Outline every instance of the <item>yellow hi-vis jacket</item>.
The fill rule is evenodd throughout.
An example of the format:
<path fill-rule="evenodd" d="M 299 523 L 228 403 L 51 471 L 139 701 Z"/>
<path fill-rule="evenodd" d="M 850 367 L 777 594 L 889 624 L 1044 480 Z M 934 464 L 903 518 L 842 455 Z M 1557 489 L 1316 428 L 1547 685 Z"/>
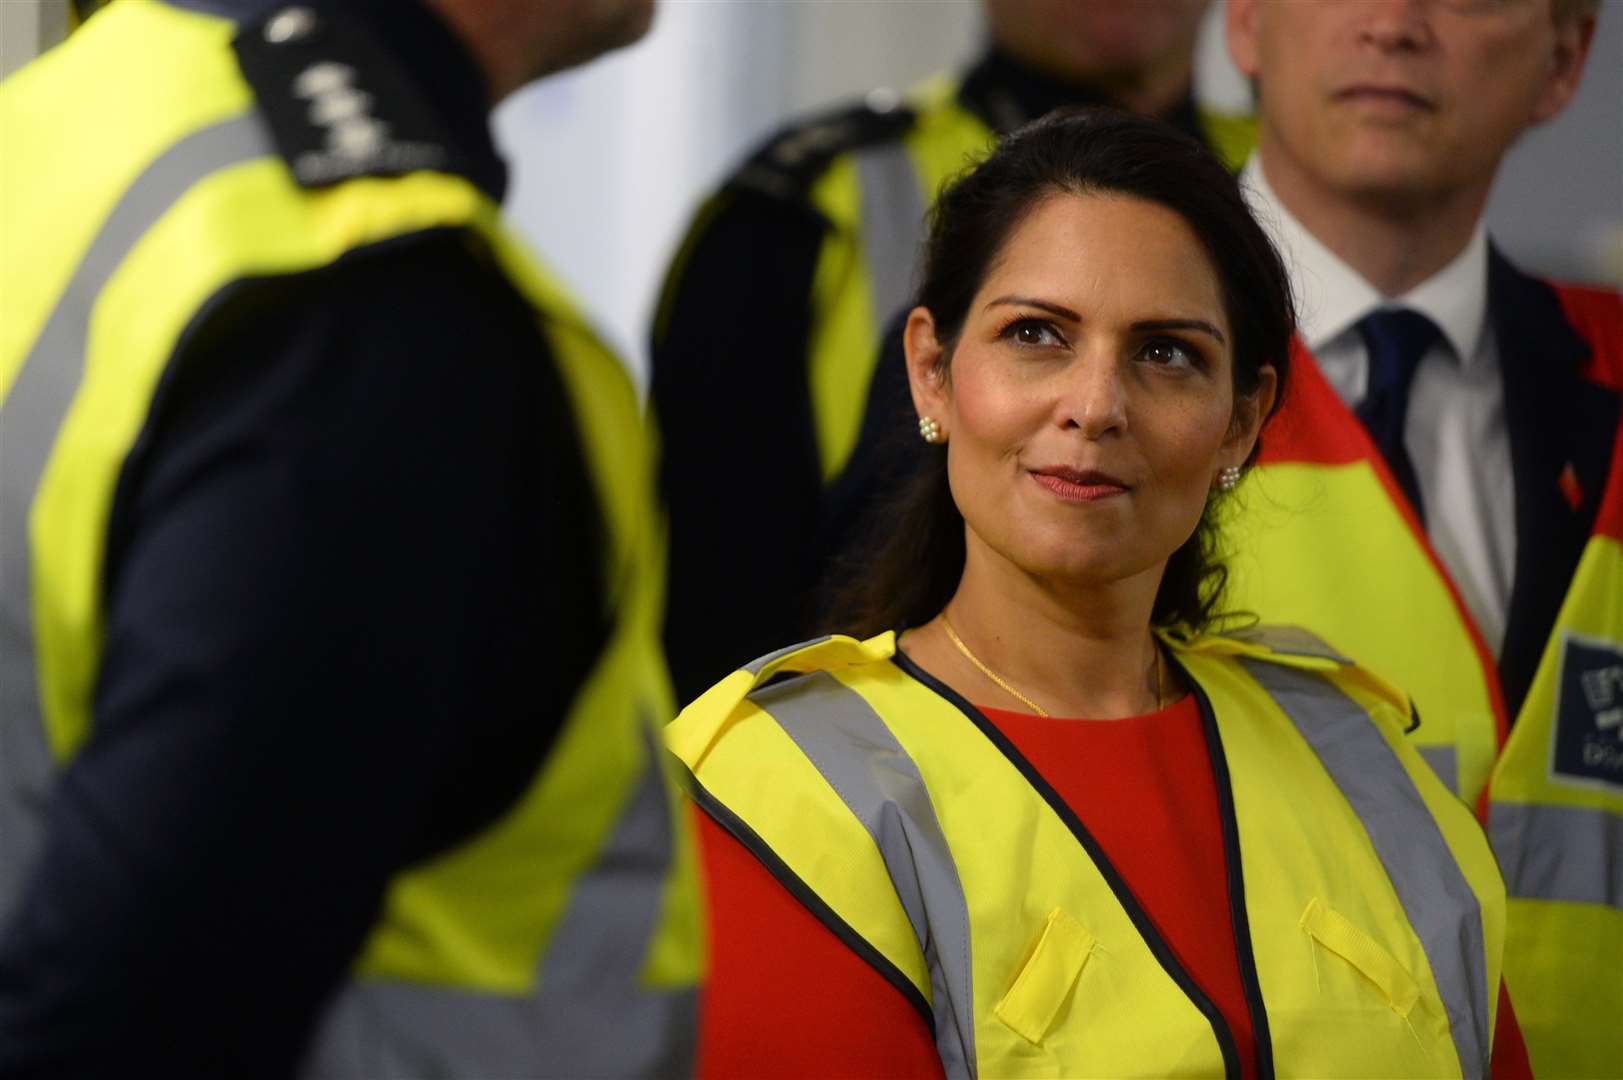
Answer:
<path fill-rule="evenodd" d="M 1218 1012 L 1182 969 L 1086 829 L 980 712 L 908 660 L 889 632 L 863 642 L 835 636 L 770 654 L 728 677 L 687 708 L 667 732 L 667 742 L 693 772 L 698 803 L 755 853 L 813 913 L 909 997 L 930 1021 L 947 1077 L 1240 1076 L 1234 1039 Z M 1484 835 L 1466 808 L 1448 793 L 1403 738 L 1409 709 L 1403 696 L 1294 629 L 1175 642 L 1173 656 L 1195 688 L 1216 774 L 1230 883 L 1237 947 L 1263 1077 L 1485 1076 L 1488 1071 L 1503 938 L 1504 892 Z"/>
<path fill-rule="evenodd" d="M 1300 623 L 1399 682 L 1417 703 L 1421 724 L 1409 739 L 1460 797 L 1485 807 L 1488 832 L 1509 893 L 1504 978 L 1536 1075 L 1623 1078 L 1623 428 L 1616 419 L 1623 386 L 1623 301 L 1615 291 L 1547 284 L 1521 274 L 1496 254 L 1490 260 L 1489 297 L 1506 392 L 1511 427 L 1533 430 L 1514 478 L 1518 551 L 1513 616 L 1523 589 L 1549 593 L 1551 621 L 1510 628 L 1498 665 L 1370 439 L 1298 342 L 1288 399 L 1264 439 L 1262 458 L 1239 492 L 1245 508 L 1224 525 L 1231 556 L 1226 602 L 1270 620 Z M 1501 674 L 1508 660 L 1530 678 L 1507 734 Z M 1570 543 L 1574 564 L 1551 565 L 1538 554 Z M 1577 531 L 1580 508 L 1595 516 Z"/>
<path fill-rule="evenodd" d="M 9 759 L 0 775 L 0 905 L 18 889 L 47 788 L 89 737 L 100 650 L 106 525 L 117 479 L 183 333 L 209 302 L 239 281 L 320 269 L 359 247 L 427 229 L 458 228 L 487 250 L 536 312 L 576 414 L 607 537 L 602 568 L 613 621 L 609 637 L 546 761 L 518 801 L 477 835 L 394 878 L 347 986 L 335 996 L 312 1049 L 315 1070 L 420 1075 L 670 1075 L 691 1051 L 702 952 L 692 839 L 656 725 L 674 709 L 656 639 L 660 589 L 649 448 L 642 443 L 634 393 L 620 368 L 559 289 L 500 225 L 497 207 L 463 176 L 425 169 L 396 176 L 362 175 L 305 188 L 271 140 L 262 107 L 232 51 L 237 24 L 154 1 L 114 5 L 0 88 L 0 229 L 9 257 L 0 267 L 0 421 L 6 456 L 0 463 L 0 743 Z M 99 123 L 70 138 L 62 118 L 93 115 Z M 582 1037 L 609 1024 L 619 1038 Z"/>

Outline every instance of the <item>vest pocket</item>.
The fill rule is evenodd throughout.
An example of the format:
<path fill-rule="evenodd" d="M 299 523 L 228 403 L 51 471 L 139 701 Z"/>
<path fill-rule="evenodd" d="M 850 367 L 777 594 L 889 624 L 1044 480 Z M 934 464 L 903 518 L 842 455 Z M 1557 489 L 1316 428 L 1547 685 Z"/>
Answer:
<path fill-rule="evenodd" d="M 1389 1007 L 1400 1017 L 1407 1020 L 1419 999 L 1419 987 L 1408 971 L 1382 946 L 1357 926 L 1315 897 L 1306 905 L 1298 925 L 1320 946 L 1347 962 L 1383 995 Z"/>
<path fill-rule="evenodd" d="M 1004 996 L 993 1008 L 994 1015 L 1005 1025 L 1032 1044 L 1040 1044 L 1096 945 L 1094 937 L 1082 924 L 1057 906 L 1048 915 L 1039 937 Z"/>

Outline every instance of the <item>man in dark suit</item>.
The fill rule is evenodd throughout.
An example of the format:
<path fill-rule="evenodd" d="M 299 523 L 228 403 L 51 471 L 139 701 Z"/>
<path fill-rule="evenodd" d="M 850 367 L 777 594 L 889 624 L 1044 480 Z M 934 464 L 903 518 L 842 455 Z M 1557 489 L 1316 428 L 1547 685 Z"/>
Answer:
<path fill-rule="evenodd" d="M 1595 0 L 1364 0 L 1307 4 L 1230 0 L 1229 50 L 1258 89 L 1259 147 L 1241 177 L 1284 253 L 1298 294 L 1300 362 L 1235 524 L 1228 608 L 1305 626 L 1412 694 L 1422 725 L 1410 736 L 1447 786 L 1467 800 L 1481 800 L 1511 895 L 1505 977 L 1539 1075 L 1623 1075 L 1620 877 L 1608 868 L 1623 863 L 1623 754 L 1606 754 L 1613 698 L 1623 707 L 1623 452 L 1618 441 L 1623 309 L 1615 292 L 1551 285 L 1519 272 L 1488 240 L 1481 216 L 1501 158 L 1524 130 L 1561 112 L 1578 85 L 1597 16 Z"/>

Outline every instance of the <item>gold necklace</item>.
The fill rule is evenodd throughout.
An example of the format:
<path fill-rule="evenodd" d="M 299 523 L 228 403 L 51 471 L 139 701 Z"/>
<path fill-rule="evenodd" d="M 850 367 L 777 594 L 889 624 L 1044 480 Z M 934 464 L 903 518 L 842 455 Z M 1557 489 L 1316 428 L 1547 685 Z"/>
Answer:
<path fill-rule="evenodd" d="M 1047 718 L 1051 715 L 1015 688 L 978 658 L 967 646 L 955 631 L 944 609 L 940 616 L 946 633 L 953 644 L 981 673 L 1040 717 Z M 1160 650 L 1157 646 L 1154 663 L 1154 679 L 1156 703 L 1156 711 L 1161 711 L 1164 707 L 1162 694 Z"/>

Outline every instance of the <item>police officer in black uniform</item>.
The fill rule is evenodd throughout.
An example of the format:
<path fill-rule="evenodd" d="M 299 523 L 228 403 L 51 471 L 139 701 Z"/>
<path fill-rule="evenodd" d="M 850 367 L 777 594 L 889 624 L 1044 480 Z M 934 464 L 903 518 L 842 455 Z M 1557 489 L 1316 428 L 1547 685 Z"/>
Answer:
<path fill-rule="evenodd" d="M 25 544 L 56 470 L 117 475 L 104 525 L 87 517 L 71 533 L 105 531 L 105 553 L 92 581 L 100 618 L 64 662 L 90 665 L 85 736 L 34 773 L 21 750 L 41 742 L 66 679 L 37 629 L 57 587 L 42 547 L 5 553 L 0 771 L 0 1076 L 288 1076 L 308 1053 L 313 1032 L 382 919 L 392 880 L 535 810 L 534 788 L 620 619 L 602 564 L 611 529 L 582 444 L 586 420 L 564 383 L 547 312 L 519 288 L 471 203 L 501 200 L 508 177 L 488 128 L 491 105 L 523 82 L 640 36 L 650 19 L 649 0 L 495 4 L 463 0 L 315 0 L 282 10 L 258 0 L 110 5 L 0 91 L 7 154 L 47 161 L 72 139 L 86 158 L 138 176 L 118 197 L 52 319 L 90 330 L 63 349 L 49 323 L 7 386 L 0 426 L 4 540 Z M 410 204 L 459 224 L 412 227 L 289 274 L 272 259 L 206 297 L 169 351 L 126 454 L 103 467 L 71 452 L 69 426 L 41 428 L 40 390 L 121 366 L 142 344 L 104 340 L 137 316 L 106 312 L 95 289 L 136 288 L 167 301 L 168 279 L 119 275 L 171 220 L 203 221 L 210 198 L 256 182 L 289 214 L 290 250 L 306 228 L 368 229 L 367 208 Z M 355 1012 L 383 1017 L 398 1003 L 417 1010 L 389 1036 L 419 1041 L 412 1054 L 335 1065 L 336 1072 L 683 1072 L 681 1041 L 691 1050 L 691 992 L 657 1033 L 632 1007 L 596 1008 L 585 994 L 490 1027 L 472 976 L 436 999 L 399 982 Z M 47 128 L 32 97 L 45 85 L 162 125 L 187 103 L 158 99 L 157 74 L 126 86 L 97 64 L 157 41 L 173 55 L 131 57 L 131 71 L 226 71 L 200 89 L 246 115 L 200 129 L 150 162 L 122 160 L 126 133 L 96 131 L 93 108 L 59 107 Z M 666 861 L 639 861 L 616 832 L 622 886 L 607 893 L 621 913 L 641 876 L 665 883 L 672 829 L 654 764 L 648 837 Z M 192 237 L 172 276 L 189 281 L 231 244 L 274 253 L 280 240 L 233 216 Z M 14 234 L 2 253 L 4 318 L 28 315 L 21 279 L 38 256 Z M 366 970 L 406 966 L 421 945 L 422 964 L 487 962 L 423 941 L 378 945 Z M 499 913 L 543 902 L 542 893 L 503 892 L 499 880 L 473 897 Z M 71 222 L 108 208 L 65 203 L 80 185 L 63 176 L 64 203 L 29 210 Z M 614 957 L 547 952 L 610 983 Z M 371 197 L 361 188 L 406 174 L 412 194 Z M 458 1038 L 483 1058 L 441 1057 L 435 1040 Z M 619 947 L 640 976 L 644 952 L 632 926 Z M 585 716 L 599 743 L 619 737 L 605 717 Z M 567 906 L 551 941 L 576 929 Z M 573 1029 L 549 1044 L 544 1021 Z"/>

